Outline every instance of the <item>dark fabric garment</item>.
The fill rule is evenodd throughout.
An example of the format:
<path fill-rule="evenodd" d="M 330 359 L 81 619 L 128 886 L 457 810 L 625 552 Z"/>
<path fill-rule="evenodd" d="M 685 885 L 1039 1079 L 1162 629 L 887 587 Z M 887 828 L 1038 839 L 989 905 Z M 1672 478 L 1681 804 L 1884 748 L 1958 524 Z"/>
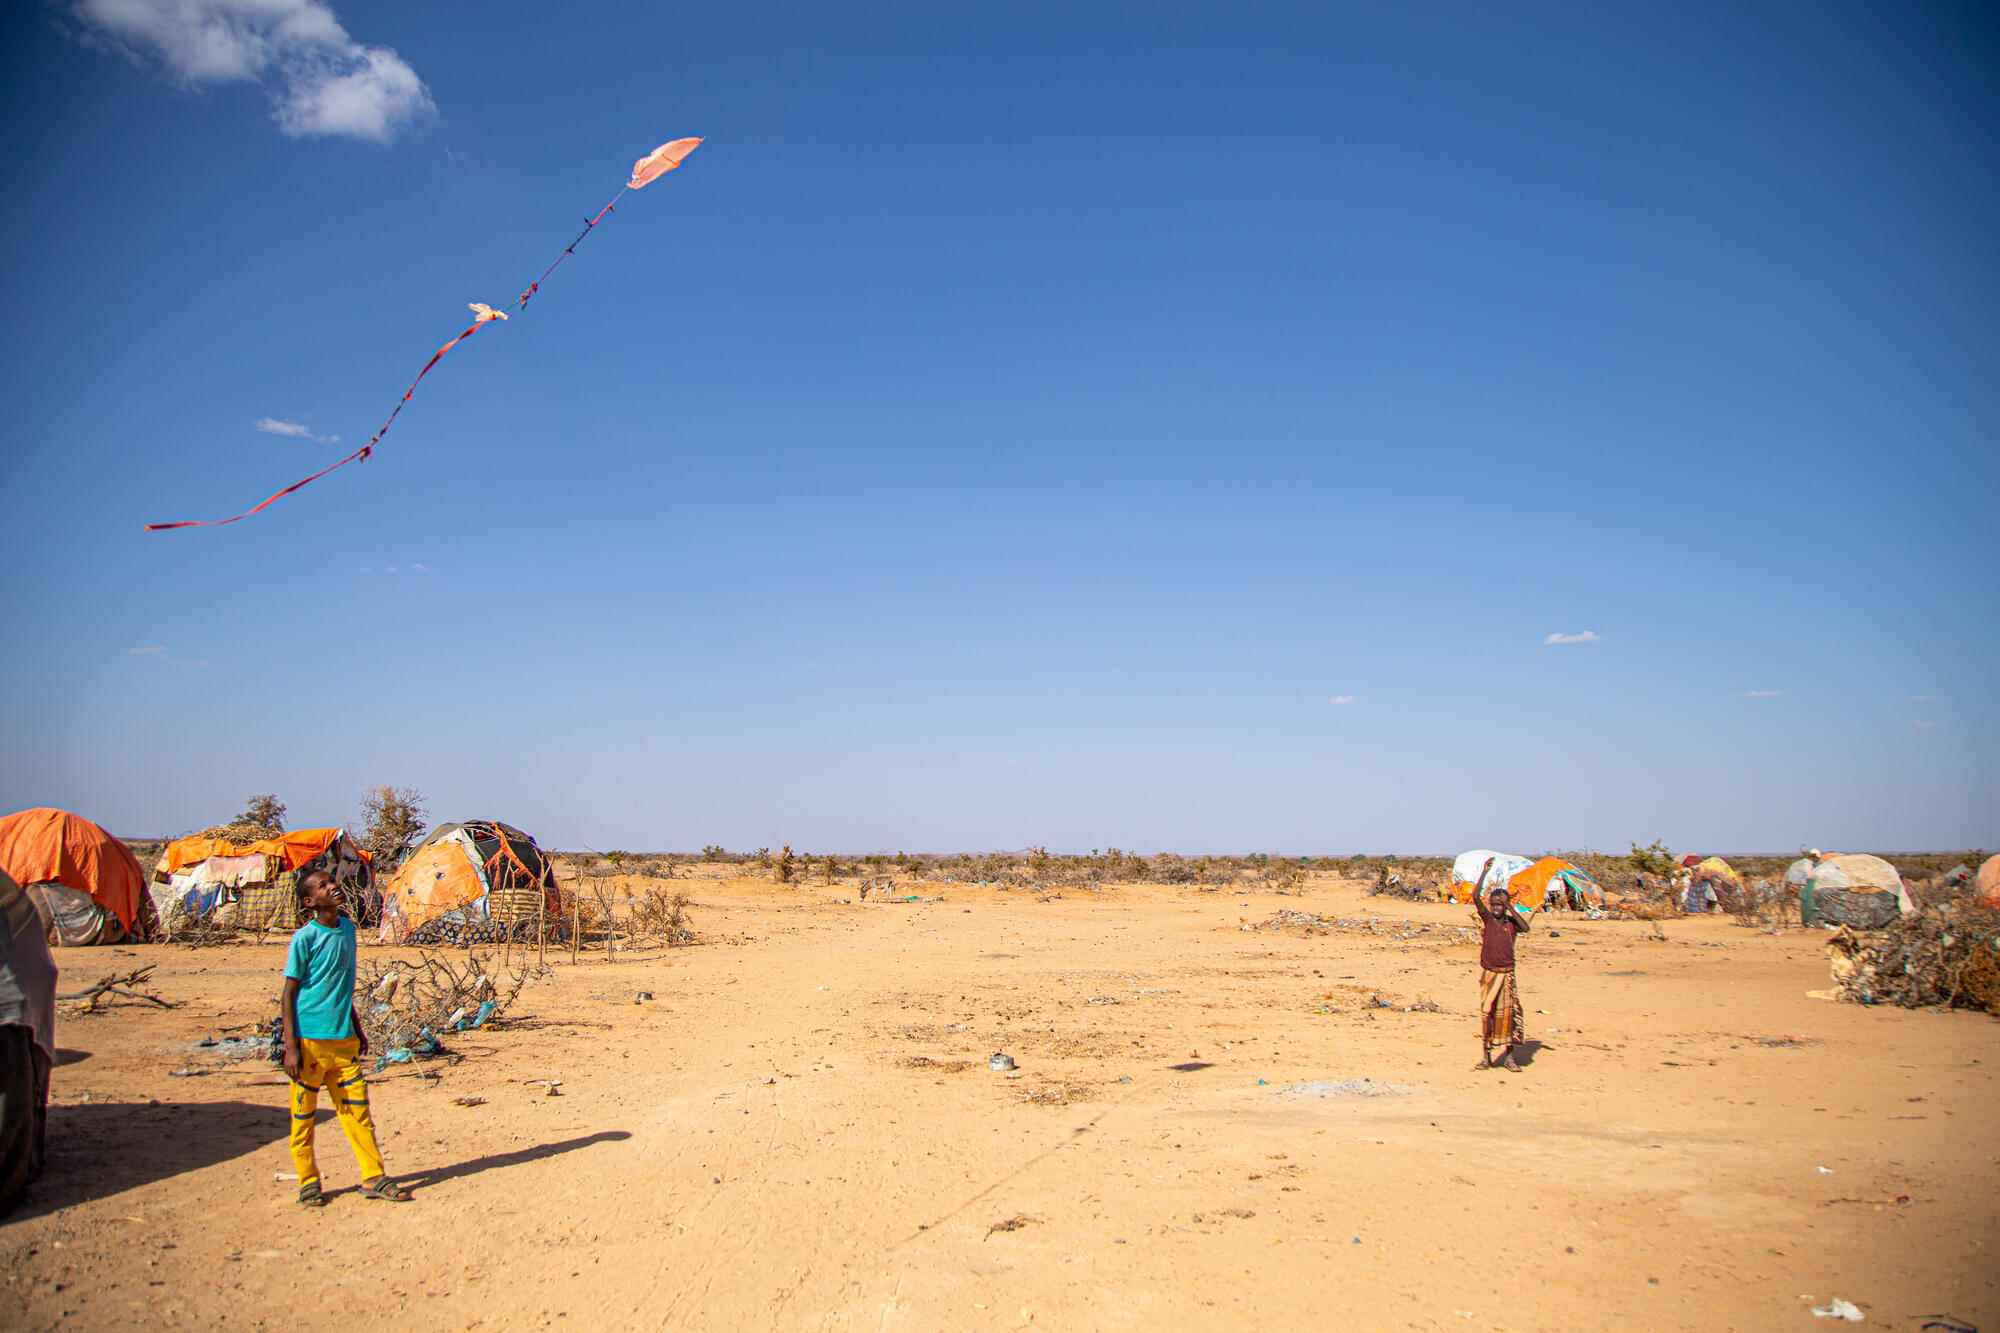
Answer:
<path fill-rule="evenodd" d="M 0 1216 L 5 1216 L 21 1202 L 30 1183 L 41 1174 L 45 1155 L 47 1102 L 49 1093 L 51 1061 L 36 1043 L 31 1028 L 11 1024 L 0 1026 Z"/>
<path fill-rule="evenodd" d="M 1480 904 L 1482 931 L 1480 962 L 1481 968 L 1486 971 L 1512 971 L 1515 966 L 1515 937 L 1522 928 L 1511 907 L 1503 917 L 1494 917 L 1484 904 Z"/>

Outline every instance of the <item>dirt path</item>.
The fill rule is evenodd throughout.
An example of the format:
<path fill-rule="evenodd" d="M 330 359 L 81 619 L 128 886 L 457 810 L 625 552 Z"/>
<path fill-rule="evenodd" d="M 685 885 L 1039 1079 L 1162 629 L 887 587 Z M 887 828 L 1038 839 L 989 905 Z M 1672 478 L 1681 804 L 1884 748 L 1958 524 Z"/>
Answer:
<path fill-rule="evenodd" d="M 292 1204 L 282 1077 L 247 1065 L 176 1079 L 193 1040 L 267 1011 L 281 947 L 63 951 L 72 981 L 140 958 L 182 1009 L 120 1011 L 61 1024 L 50 1173 L 29 1207 L 0 1226 L 10 1325 L 223 1327 L 995 1329 L 1213 1327 L 1829 1329 L 1808 1310 L 1839 1295 L 1867 1309 L 1870 1326 L 1913 1329 L 1940 1312 L 1992 1331 L 2000 1322 L 1996 1229 L 1998 1024 L 1979 1016 L 1836 1006 L 1804 995 L 1827 981 L 1816 935 L 1760 935 L 1720 921 L 1644 924 L 1541 920 L 1521 948 L 1529 1033 L 1542 1041 L 1524 1075 L 1474 1074 L 1476 948 L 1444 937 L 1244 930 L 1283 908 L 1451 927 L 1467 909 L 1387 904 L 1343 885 L 1296 898 L 1143 888 L 1035 896 L 947 886 L 939 903 L 838 903 L 848 890 L 702 881 L 692 885 L 703 946 L 606 964 L 600 954 L 525 991 L 513 1027 L 460 1038 L 466 1058 L 435 1084 L 396 1071 L 373 1084 L 389 1164 L 418 1194 L 400 1209 L 341 1192 L 318 1214 Z M 319 1135 L 330 1190 L 353 1184 L 353 1162 L 330 1119 Z M 1016 1079 L 987 1070 L 995 1049 L 1020 1061 Z"/>

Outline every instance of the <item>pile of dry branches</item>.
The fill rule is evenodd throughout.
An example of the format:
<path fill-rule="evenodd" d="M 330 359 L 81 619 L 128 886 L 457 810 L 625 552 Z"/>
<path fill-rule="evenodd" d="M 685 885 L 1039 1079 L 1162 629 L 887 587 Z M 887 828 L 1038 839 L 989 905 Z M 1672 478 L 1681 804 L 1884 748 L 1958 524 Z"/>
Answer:
<path fill-rule="evenodd" d="M 1862 932 L 1843 926 L 1828 941 L 1833 980 L 1842 999 L 1862 1004 L 1891 1003 L 1906 1007 L 1946 1006 L 1976 1008 L 2000 1016 L 2000 910 L 1962 902 L 1943 909 L 1907 913 L 1882 930 Z"/>
<path fill-rule="evenodd" d="M 370 961 L 361 968 L 356 985 L 357 1006 L 371 1050 L 382 1054 L 394 1049 L 416 1050 L 426 1032 L 439 1040 L 462 1025 L 484 1024 L 506 1013 L 535 972 L 525 958 L 519 966 L 499 965 L 477 951 L 468 951 L 457 964 L 441 952 L 424 949 L 416 962 L 396 959 Z"/>

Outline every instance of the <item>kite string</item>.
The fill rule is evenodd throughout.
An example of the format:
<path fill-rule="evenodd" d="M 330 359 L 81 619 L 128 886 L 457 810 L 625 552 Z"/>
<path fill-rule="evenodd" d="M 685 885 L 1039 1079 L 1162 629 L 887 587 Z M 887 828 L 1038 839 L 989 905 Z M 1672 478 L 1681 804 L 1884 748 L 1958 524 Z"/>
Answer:
<path fill-rule="evenodd" d="M 536 294 L 544 281 L 573 254 L 576 248 L 614 208 L 631 187 L 629 183 L 593 216 L 585 220 L 583 229 L 578 235 L 528 288 L 521 293 L 515 304 L 515 309 L 524 309 L 529 300 Z"/>
<path fill-rule="evenodd" d="M 348 464 L 368 458 L 410 401 L 422 380 L 451 349 L 477 332 L 484 321 L 476 321 L 459 335 L 442 346 L 423 367 L 389 415 L 368 442 L 345 457 L 275 493 L 251 509 L 221 520 L 195 520 L 147 524 L 146 531 L 158 531 L 197 526 L 218 526 L 234 523 L 255 514 L 284 497 Z M 517 300 L 514 308 L 522 310 L 553 272 L 575 252 L 576 248 L 611 212 L 631 187 L 628 183 L 593 216 L 585 220 L 583 229 Z"/>

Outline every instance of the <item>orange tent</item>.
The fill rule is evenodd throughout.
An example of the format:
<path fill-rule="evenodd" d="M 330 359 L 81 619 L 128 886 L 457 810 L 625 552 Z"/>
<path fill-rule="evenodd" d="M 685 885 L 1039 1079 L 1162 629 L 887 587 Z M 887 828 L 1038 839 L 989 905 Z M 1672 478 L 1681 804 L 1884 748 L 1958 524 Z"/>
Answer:
<path fill-rule="evenodd" d="M 1987 859 L 1979 868 L 1975 882 L 1978 901 L 1984 906 L 2000 908 L 2000 853 Z"/>
<path fill-rule="evenodd" d="M 0 819 L 0 867 L 25 888 L 52 883 L 89 896 L 92 901 L 116 918 L 126 935 L 136 937 L 145 877 L 136 858 L 126 845 L 93 822 L 66 811 L 45 807 L 21 811 Z"/>
<path fill-rule="evenodd" d="M 1552 892 L 1566 899 L 1572 893 L 1585 905 L 1603 906 L 1603 891 L 1594 878 L 1573 863 L 1559 857 L 1545 856 L 1510 877 L 1507 885 L 1512 902 L 1533 911 L 1544 909 Z"/>
<path fill-rule="evenodd" d="M 175 840 L 167 845 L 160 867 L 170 876 L 209 858 L 260 855 L 278 858 L 284 870 L 296 870 L 318 858 L 346 832 L 341 827 L 287 831 L 273 838 L 240 843 L 217 837 L 192 836 Z M 357 851 L 363 862 L 372 862 L 372 853 L 357 847 Z"/>

